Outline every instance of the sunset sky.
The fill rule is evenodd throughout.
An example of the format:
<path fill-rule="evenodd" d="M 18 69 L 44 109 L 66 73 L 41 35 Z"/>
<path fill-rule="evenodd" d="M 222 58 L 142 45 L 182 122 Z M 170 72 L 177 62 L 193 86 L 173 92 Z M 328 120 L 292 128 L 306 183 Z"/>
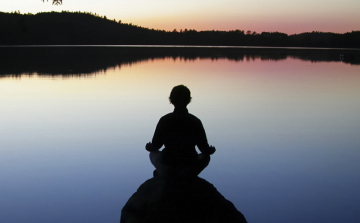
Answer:
<path fill-rule="evenodd" d="M 16 11 L 20 10 L 21 14 L 29 12 L 34 13 L 45 11 L 60 11 L 64 10 L 73 11 L 92 12 L 105 16 L 109 19 L 121 20 L 125 23 L 130 23 L 150 28 L 166 30 L 181 29 L 212 30 L 233 30 L 238 29 L 247 31 L 248 30 L 259 32 L 265 31 L 270 32 L 277 31 L 290 34 L 315 31 L 343 33 L 355 30 L 360 30 L 360 0 L 259 0 L 244 1 L 238 0 L 184 0 L 180 1 L 162 0 L 63 0 L 62 6 L 55 6 L 51 4 L 51 0 L 44 3 L 40 0 L 0 0 L 0 11 L 7 12 Z"/>

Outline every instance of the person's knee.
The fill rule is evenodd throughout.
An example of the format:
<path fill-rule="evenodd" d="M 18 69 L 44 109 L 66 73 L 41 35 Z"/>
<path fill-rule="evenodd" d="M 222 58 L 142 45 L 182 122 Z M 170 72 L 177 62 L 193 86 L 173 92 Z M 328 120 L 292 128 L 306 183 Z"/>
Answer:
<path fill-rule="evenodd" d="M 149 156 L 152 157 L 156 157 L 160 155 L 161 153 L 161 151 L 153 151 L 149 153 Z"/>
<path fill-rule="evenodd" d="M 208 163 L 207 164 L 210 162 L 210 158 L 211 159 L 209 154 L 207 154 L 201 153 L 203 154 L 199 154 L 199 160 L 204 163 Z"/>
<path fill-rule="evenodd" d="M 153 165 L 156 166 L 160 163 L 158 162 L 161 162 L 161 152 L 159 151 L 152 151 L 154 152 L 150 152 L 149 155 L 150 160 Z"/>

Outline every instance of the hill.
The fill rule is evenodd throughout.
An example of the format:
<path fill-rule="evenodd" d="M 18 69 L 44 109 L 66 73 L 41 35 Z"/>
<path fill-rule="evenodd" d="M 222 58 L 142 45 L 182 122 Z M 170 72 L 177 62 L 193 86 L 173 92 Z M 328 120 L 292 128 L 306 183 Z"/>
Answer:
<path fill-rule="evenodd" d="M 188 30 L 172 31 L 156 30 L 112 20 L 89 13 L 62 11 L 64 12 L 45 12 L 36 14 L 0 13 L 0 45 L 202 45 L 225 46 L 266 46 L 289 47 L 324 47 L 347 48 L 360 48 L 360 31 L 354 31 L 343 34 L 316 32 L 288 35 L 284 33 L 276 32 L 264 32 L 260 33 L 250 32 L 244 32 L 243 30 L 221 31 L 204 31 Z"/>

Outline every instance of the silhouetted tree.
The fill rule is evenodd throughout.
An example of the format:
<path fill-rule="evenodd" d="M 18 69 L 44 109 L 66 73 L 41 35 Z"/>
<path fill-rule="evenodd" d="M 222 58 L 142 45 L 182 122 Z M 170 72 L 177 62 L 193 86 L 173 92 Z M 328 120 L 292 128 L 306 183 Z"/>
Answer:
<path fill-rule="evenodd" d="M 53 3 L 51 4 L 56 5 L 61 5 L 62 4 L 62 0 L 53 0 Z M 43 2 L 45 1 L 43 0 L 42 0 Z M 47 0 L 47 1 L 48 1 L 49 0 Z"/>
<path fill-rule="evenodd" d="M 266 46 L 289 47 L 326 47 L 349 48 L 360 48 L 360 31 L 354 31 L 342 34 L 334 33 L 311 32 L 291 35 L 278 32 L 267 32 L 257 33 L 253 31 L 236 30 L 228 31 L 209 30 L 205 31 L 197 31 L 193 29 L 184 29 L 168 31 L 150 28 L 146 28 L 130 23 L 123 23 L 119 19 L 117 23 L 113 20 L 103 19 L 107 17 L 89 12 L 68 12 L 70 11 L 54 12 L 56 11 L 38 13 L 34 15 L 30 13 L 22 14 L 18 11 L 10 13 L 0 12 L 0 29 L 4 35 L 0 35 L 0 45 L 32 45 L 36 44 L 45 45 L 62 44 L 66 45 L 71 44 L 84 44 L 135 45 L 203 45 L 226 46 Z"/>

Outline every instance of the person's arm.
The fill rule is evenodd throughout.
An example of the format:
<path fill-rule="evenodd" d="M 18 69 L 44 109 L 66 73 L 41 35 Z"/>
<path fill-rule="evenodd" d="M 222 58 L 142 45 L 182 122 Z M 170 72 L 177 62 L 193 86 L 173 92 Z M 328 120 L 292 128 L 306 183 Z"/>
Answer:
<path fill-rule="evenodd" d="M 160 119 L 156 127 L 152 141 L 146 144 L 146 150 L 150 151 L 157 151 L 163 146 L 164 142 L 163 137 L 164 125 L 162 119 Z"/>
<path fill-rule="evenodd" d="M 197 133 L 197 146 L 202 153 L 212 155 L 216 150 L 214 146 L 209 146 L 206 135 L 205 130 L 203 126 L 201 121 L 199 120 L 198 128 Z"/>
<path fill-rule="evenodd" d="M 146 150 L 150 152 L 157 151 L 157 150 L 154 146 L 153 148 L 153 144 L 150 142 L 148 142 L 145 147 Z"/>

